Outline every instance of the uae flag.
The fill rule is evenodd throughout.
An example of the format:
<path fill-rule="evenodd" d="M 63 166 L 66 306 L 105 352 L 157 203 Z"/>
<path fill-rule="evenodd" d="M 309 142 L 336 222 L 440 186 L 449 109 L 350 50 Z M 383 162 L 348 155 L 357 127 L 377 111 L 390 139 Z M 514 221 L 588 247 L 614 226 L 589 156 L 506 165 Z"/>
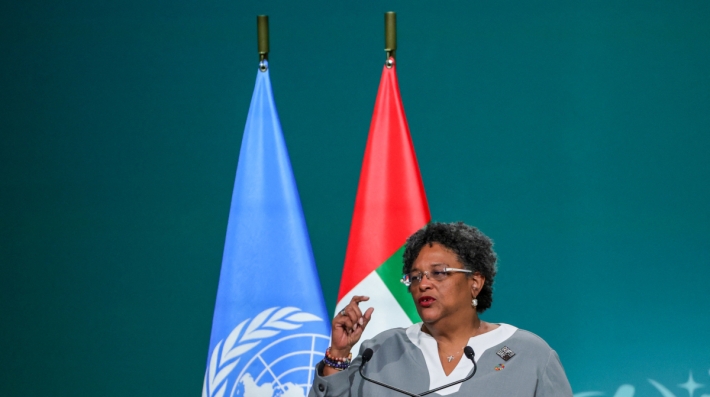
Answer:
<path fill-rule="evenodd" d="M 362 312 L 369 307 L 375 308 L 371 321 L 353 351 L 358 352 L 360 343 L 385 330 L 396 327 L 406 327 L 420 320 L 410 294 L 405 286 L 400 282 L 402 274 L 402 255 L 407 237 L 427 224 L 431 219 L 424 189 L 399 90 L 394 59 L 390 58 L 392 65 L 383 69 L 363 162 L 336 309 L 336 313 L 346 306 L 354 295 L 370 296 L 370 301 L 360 303 Z"/>

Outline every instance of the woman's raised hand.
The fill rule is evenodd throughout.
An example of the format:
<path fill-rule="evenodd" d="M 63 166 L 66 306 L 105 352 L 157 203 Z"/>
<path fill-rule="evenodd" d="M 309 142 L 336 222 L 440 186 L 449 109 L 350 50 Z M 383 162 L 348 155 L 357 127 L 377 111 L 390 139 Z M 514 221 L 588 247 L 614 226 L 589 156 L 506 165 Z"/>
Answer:
<path fill-rule="evenodd" d="M 359 302 L 370 300 L 368 296 L 354 296 L 348 305 L 335 316 L 332 323 L 331 354 L 337 357 L 347 357 L 350 353 L 353 346 L 358 342 L 371 318 L 374 308 L 370 308 L 363 314 L 358 305 Z"/>

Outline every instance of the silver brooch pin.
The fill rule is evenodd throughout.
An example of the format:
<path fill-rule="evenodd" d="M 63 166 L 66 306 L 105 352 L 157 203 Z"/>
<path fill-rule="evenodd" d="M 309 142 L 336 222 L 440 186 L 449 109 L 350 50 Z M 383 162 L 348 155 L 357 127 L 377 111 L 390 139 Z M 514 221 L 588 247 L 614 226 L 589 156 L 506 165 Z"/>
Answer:
<path fill-rule="evenodd" d="M 515 355 L 515 353 L 506 346 L 505 346 L 499 350 L 496 354 L 504 360 L 507 361 Z"/>

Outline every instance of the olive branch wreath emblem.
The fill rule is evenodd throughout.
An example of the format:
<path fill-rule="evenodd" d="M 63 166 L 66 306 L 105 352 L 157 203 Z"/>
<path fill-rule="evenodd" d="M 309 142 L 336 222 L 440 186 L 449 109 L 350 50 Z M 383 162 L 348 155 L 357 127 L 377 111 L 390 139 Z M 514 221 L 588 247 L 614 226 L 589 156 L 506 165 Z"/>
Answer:
<path fill-rule="evenodd" d="M 218 342 L 211 353 L 203 384 L 202 397 L 224 397 L 227 385 L 226 379 L 241 360 L 240 356 L 249 351 L 260 344 L 262 340 L 278 335 L 281 331 L 299 329 L 304 323 L 314 321 L 322 321 L 321 318 L 295 307 L 272 307 L 261 312 L 252 319 L 246 319 L 234 328 L 226 338 Z"/>

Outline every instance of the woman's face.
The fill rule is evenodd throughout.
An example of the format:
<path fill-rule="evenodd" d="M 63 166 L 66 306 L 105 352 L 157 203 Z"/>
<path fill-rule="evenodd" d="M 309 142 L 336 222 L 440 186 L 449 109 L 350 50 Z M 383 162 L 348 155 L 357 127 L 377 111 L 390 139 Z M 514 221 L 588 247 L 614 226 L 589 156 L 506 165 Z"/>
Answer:
<path fill-rule="evenodd" d="M 465 273 L 449 272 L 447 277 L 440 282 L 423 276 L 418 284 L 410 286 L 410 291 L 418 312 L 424 323 L 430 325 L 435 325 L 440 319 L 453 318 L 449 316 L 472 315 L 473 308 L 470 302 L 480 289 L 479 285 L 482 286 L 482 277 L 478 274 L 472 275 Z M 430 271 L 434 269 L 453 268 L 465 269 L 464 265 L 458 261 L 457 255 L 440 244 L 434 242 L 431 246 L 425 245 L 421 250 L 411 269 L 411 273 Z"/>

